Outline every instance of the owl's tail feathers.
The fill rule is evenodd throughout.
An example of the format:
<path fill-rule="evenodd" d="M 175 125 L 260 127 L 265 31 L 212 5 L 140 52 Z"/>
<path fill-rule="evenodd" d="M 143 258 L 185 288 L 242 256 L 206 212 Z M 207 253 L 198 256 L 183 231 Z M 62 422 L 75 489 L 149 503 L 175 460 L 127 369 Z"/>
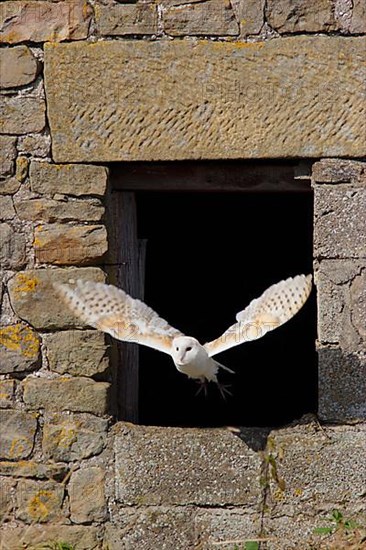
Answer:
<path fill-rule="evenodd" d="M 235 374 L 235 372 L 229 368 L 216 361 L 215 360 L 216 365 L 220 368 L 221 368 L 226 371 L 232 374 Z"/>

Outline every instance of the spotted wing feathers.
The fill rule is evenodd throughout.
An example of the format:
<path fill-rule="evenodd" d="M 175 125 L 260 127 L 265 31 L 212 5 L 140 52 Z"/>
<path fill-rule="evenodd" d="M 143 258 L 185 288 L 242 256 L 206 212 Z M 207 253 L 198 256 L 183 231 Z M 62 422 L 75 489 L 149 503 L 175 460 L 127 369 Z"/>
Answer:
<path fill-rule="evenodd" d="M 184 336 L 179 331 L 173 328 L 153 310 L 140 300 L 133 298 L 121 289 L 111 285 L 78 280 L 75 285 L 65 284 L 55 284 L 55 289 L 72 312 L 80 319 L 91 326 L 109 334 L 119 340 L 132 342 L 151 347 L 160 351 L 170 354 L 172 340 L 178 336 Z"/>
<path fill-rule="evenodd" d="M 270 331 L 282 325 L 294 316 L 301 308 L 305 303 L 311 291 L 312 285 L 312 275 L 299 275 L 293 278 L 289 278 L 271 286 L 258 298 L 253 300 L 245 309 L 237 314 L 236 318 L 237 322 L 233 325 L 217 339 L 204 345 L 209 355 L 212 356 L 244 342 L 254 340 L 260 338 Z"/>

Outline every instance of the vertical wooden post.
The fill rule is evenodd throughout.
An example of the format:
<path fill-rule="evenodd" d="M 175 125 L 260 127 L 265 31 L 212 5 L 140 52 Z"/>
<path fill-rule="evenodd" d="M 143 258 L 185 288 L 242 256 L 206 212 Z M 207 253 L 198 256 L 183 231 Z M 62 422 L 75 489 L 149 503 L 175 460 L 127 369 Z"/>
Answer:
<path fill-rule="evenodd" d="M 139 242 L 137 235 L 137 221 L 135 195 L 133 192 L 111 191 L 109 206 L 109 244 L 111 249 L 109 274 L 112 283 L 123 289 L 135 298 L 144 299 L 145 241 Z M 135 423 L 138 422 L 139 368 L 139 352 L 138 345 L 130 343 L 117 342 L 117 371 L 116 375 L 117 391 L 117 402 L 118 418 Z"/>

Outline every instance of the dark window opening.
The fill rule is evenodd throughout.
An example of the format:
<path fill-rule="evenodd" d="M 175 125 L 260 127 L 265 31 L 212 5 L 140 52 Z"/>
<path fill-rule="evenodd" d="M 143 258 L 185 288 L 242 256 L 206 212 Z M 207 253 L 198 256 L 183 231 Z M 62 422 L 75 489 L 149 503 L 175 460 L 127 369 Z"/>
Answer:
<path fill-rule="evenodd" d="M 229 192 L 172 191 L 152 192 L 141 190 L 135 192 L 138 240 L 147 244 L 144 256 L 144 301 L 172 325 L 203 343 L 219 337 L 235 320 L 235 315 L 271 285 L 287 277 L 312 272 L 312 222 L 313 198 L 309 187 L 307 192 Z M 177 371 L 170 356 L 139 346 L 138 403 L 138 420 L 140 424 L 170 426 L 219 426 L 223 425 L 276 426 L 285 424 L 317 409 L 317 367 L 315 347 L 316 329 L 316 302 L 314 289 L 310 299 L 292 320 L 257 341 L 245 343 L 216 356 L 217 360 L 235 371 L 234 375 L 221 370 L 218 376 L 222 382 L 230 385 L 232 395 L 223 400 L 215 384 L 209 383 L 207 398 L 203 393 L 196 395 L 198 384 Z"/>

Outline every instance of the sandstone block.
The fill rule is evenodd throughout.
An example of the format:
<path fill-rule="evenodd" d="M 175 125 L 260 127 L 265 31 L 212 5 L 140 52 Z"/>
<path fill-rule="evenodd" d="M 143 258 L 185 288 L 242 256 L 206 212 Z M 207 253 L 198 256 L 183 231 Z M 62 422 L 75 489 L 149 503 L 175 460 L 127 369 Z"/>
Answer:
<path fill-rule="evenodd" d="M 37 193 L 48 194 L 64 194 L 78 196 L 91 195 L 104 196 L 106 189 L 108 173 L 106 168 L 101 166 L 81 164 L 71 164 L 59 165 L 42 162 L 32 161 L 30 169 L 30 178 L 32 190 Z"/>
<path fill-rule="evenodd" d="M 95 198 L 79 200 L 69 197 L 65 197 L 59 200 L 48 198 L 26 198 L 15 201 L 15 208 L 20 219 L 31 221 L 52 223 L 53 222 L 84 221 L 100 221 L 104 213 L 104 208 L 101 202 Z"/>
<path fill-rule="evenodd" d="M 8 136 L 0 136 L 0 176 L 2 177 L 12 175 L 14 172 L 14 161 L 16 157 L 16 138 Z"/>
<path fill-rule="evenodd" d="M 0 3 L 0 43 L 16 43 L 26 41 L 38 42 L 85 39 L 88 33 L 91 15 L 90 6 L 84 0 L 73 0 L 65 2 L 61 2 L 26 0 L 17 0 L 15 1 L 7 1 Z"/>
<path fill-rule="evenodd" d="M 10 177 L 10 178 L 0 180 L 0 195 L 13 194 L 17 192 L 20 186 L 20 182 L 14 177 Z M 0 152 L 1 150 L 1 142 L 0 143 Z M 1 141 L 1 136 L 0 135 L 0 139 Z M 0 163 L 1 165 L 1 160 Z"/>
<path fill-rule="evenodd" d="M 306 2 L 299 0 L 268 0 L 266 4 L 266 18 L 271 27 L 280 33 L 303 32 L 326 32 L 340 30 L 334 15 L 334 2 L 331 0 L 310 0 Z"/>
<path fill-rule="evenodd" d="M 16 517 L 30 524 L 49 522 L 47 521 L 56 521 L 62 519 L 62 506 L 64 495 L 64 485 L 49 481 L 43 482 L 28 480 L 19 480 L 17 488 L 17 504 Z"/>
<path fill-rule="evenodd" d="M 26 46 L 21 45 L 13 48 L 4 48 L 0 49 L 0 64 L 1 68 L 0 75 L 0 88 L 10 88 L 22 86 L 31 83 L 36 77 L 38 73 L 39 67 L 37 60 L 29 48 Z"/>
<path fill-rule="evenodd" d="M 45 101 L 37 97 L 25 97 L 1 96 L 0 108 L 1 118 L 0 132 L 5 133 L 19 135 L 31 132 L 40 132 L 45 126 Z"/>
<path fill-rule="evenodd" d="M 62 481 L 65 477 L 67 473 L 67 467 L 62 464 L 57 464 L 51 463 L 49 464 L 23 460 L 19 462 L 4 461 L 0 462 L 0 476 L 9 476 L 26 478 L 49 479 L 49 480 Z"/>
<path fill-rule="evenodd" d="M 70 500 L 70 504 L 71 520 L 75 523 L 88 523 L 93 521 L 100 522 L 106 520 L 106 504 L 104 488 L 104 472 L 102 468 L 98 467 L 90 467 L 75 471 L 71 476 L 68 486 L 68 492 Z"/>
<path fill-rule="evenodd" d="M 8 520 L 14 506 L 14 496 L 16 484 L 15 480 L 5 479 L 7 478 L 0 477 L 0 520 L 2 523 Z"/>
<path fill-rule="evenodd" d="M 57 413 L 47 413 L 45 419 L 42 446 L 44 455 L 48 458 L 57 461 L 63 461 L 67 462 L 77 460 L 81 460 L 98 454 L 102 451 L 106 444 L 108 420 L 85 414 Z"/>
<path fill-rule="evenodd" d="M 33 447 L 35 434 L 37 426 L 36 415 L 32 413 L 27 413 L 22 411 L 10 410 L 0 410 L 0 458 L 3 459 L 17 460 L 26 458 L 31 454 Z"/>
<path fill-rule="evenodd" d="M 343 159 L 321 159 L 321 160 L 313 164 L 312 171 L 312 177 L 314 182 L 319 183 L 350 183 L 354 185 L 359 185 L 366 184 L 366 162 Z"/>
<path fill-rule="evenodd" d="M 24 402 L 28 408 L 35 409 L 43 408 L 52 411 L 63 411 L 67 410 L 75 412 L 89 412 L 98 415 L 108 414 L 108 401 L 110 384 L 105 382 L 96 382 L 89 378 L 59 377 L 54 379 L 38 378 L 33 378 L 29 377 L 22 382 Z"/>
<path fill-rule="evenodd" d="M 323 184 L 315 187 L 314 208 L 314 249 L 316 257 L 333 258 L 366 258 L 366 240 L 359 237 L 365 233 L 366 188 L 337 184 L 336 186 Z"/>
<path fill-rule="evenodd" d="M 20 136 L 18 140 L 18 146 L 20 153 L 31 154 L 38 157 L 45 157 L 50 156 L 51 144 L 50 136 L 47 134 L 31 134 L 24 136 Z"/>
<path fill-rule="evenodd" d="M 227 35 L 236 36 L 239 34 L 239 26 L 230 2 L 226 0 L 212 0 L 209 2 L 197 3 L 168 7 L 163 11 L 163 23 L 165 32 L 173 36 L 192 35 L 219 35 L 223 36 Z"/>
<path fill-rule="evenodd" d="M 245 445 L 239 438 L 224 430 L 203 430 L 172 428 L 160 428 L 125 425 L 121 423 L 116 426 L 115 443 L 116 470 L 114 474 L 117 486 L 117 500 L 124 505 L 182 505 L 186 504 L 209 505 L 252 505 L 257 502 L 260 492 L 259 476 L 260 464 L 260 457 Z"/>
<path fill-rule="evenodd" d="M 15 385 L 15 380 L 6 379 L 4 380 L 0 380 L 0 408 L 11 408 L 13 404 L 14 399 Z"/>
<path fill-rule="evenodd" d="M 18 273 L 9 281 L 8 287 L 12 306 L 19 317 L 27 321 L 36 328 L 40 329 L 55 330 L 73 327 L 82 327 L 86 325 L 75 318 L 72 314 L 60 301 L 54 290 L 53 283 L 67 283 L 78 279 L 87 280 L 98 282 L 105 282 L 105 276 L 102 270 L 98 268 L 70 268 L 68 269 L 53 269 L 31 270 Z"/>
<path fill-rule="evenodd" d="M 91 376 L 103 372 L 107 369 L 109 364 L 104 334 L 100 332 L 92 330 L 84 330 L 82 331 L 67 331 L 45 334 L 43 338 L 50 369 L 61 374 L 70 374 L 74 376 Z"/>
<path fill-rule="evenodd" d="M 25 240 L 23 234 L 16 232 L 8 223 L 0 223 L 0 265 L 6 269 L 18 269 L 24 266 L 26 261 L 25 250 Z"/>
<path fill-rule="evenodd" d="M 18 181 L 22 183 L 25 181 L 28 176 L 29 160 L 27 157 L 23 156 L 18 156 L 16 162 L 16 172 L 15 176 Z"/>
<path fill-rule="evenodd" d="M 41 359 L 40 352 L 40 339 L 37 333 L 30 327 L 19 322 L 18 324 L 6 326 L 0 328 L 0 374 L 19 372 L 25 372 L 35 370 L 40 364 Z"/>
<path fill-rule="evenodd" d="M 38 524 L 29 525 L 25 530 L 24 526 L 16 526 L 7 524 L 2 527 L 3 536 L 7 544 L 6 550 L 18 550 L 23 547 L 30 548 L 46 546 L 60 540 L 65 541 L 79 550 L 100 550 L 100 545 L 98 540 L 98 536 L 97 528 L 90 526 L 80 526 L 53 524 L 47 525 L 48 524 L 36 525 Z"/>
<path fill-rule="evenodd" d="M 272 498 L 270 503 L 271 513 L 276 515 L 281 509 L 282 513 L 288 507 L 298 515 L 303 514 L 315 515 L 329 505 L 335 508 L 344 507 L 350 504 L 356 506 L 361 504 L 366 468 L 363 458 L 365 447 L 365 426 L 358 427 L 344 426 L 326 427 L 326 433 L 329 437 L 318 431 L 316 425 L 300 425 L 295 427 L 272 431 L 269 437 L 269 446 L 272 457 L 272 462 L 276 464 L 276 476 L 269 476 Z M 281 487 L 278 483 L 278 478 L 282 480 Z"/>
<path fill-rule="evenodd" d="M 338 346 L 318 346 L 319 384 L 319 397 L 318 414 L 321 419 L 328 422 L 343 422 L 366 419 L 366 407 L 365 403 L 366 381 L 366 360 L 363 355 L 344 351 Z"/>
<path fill-rule="evenodd" d="M 351 21 L 349 29 L 349 32 L 356 34 L 366 33 L 366 8 L 365 3 L 361 0 L 353 0 L 353 5 Z"/>
<path fill-rule="evenodd" d="M 86 225 L 82 226 L 70 225 L 55 225 L 38 226 L 35 230 L 34 248 L 37 260 L 42 263 L 52 263 L 58 265 L 84 265 L 100 263 L 104 255 L 108 251 L 107 233 L 106 228 L 101 225 Z"/>
<path fill-rule="evenodd" d="M 150 35 L 158 32 L 158 21 L 157 4 L 151 3 L 138 2 L 134 4 L 110 4 L 105 6 L 101 5 L 96 5 L 96 24 L 97 30 L 100 35 L 112 36 L 131 35 Z"/>
<path fill-rule="evenodd" d="M 240 35 L 243 37 L 259 33 L 264 23 L 264 0 L 232 0 L 231 2 L 237 18 L 240 24 Z"/>
<path fill-rule="evenodd" d="M 10 220 L 14 218 L 15 214 L 15 212 L 12 199 L 10 196 L 1 196 L 0 194 L 0 220 Z"/>
<path fill-rule="evenodd" d="M 204 41 L 102 41 L 95 43 L 46 44 L 45 49 L 45 82 L 55 162 L 88 162 L 92 157 L 95 162 L 131 160 L 169 160 L 226 158 L 253 158 L 351 156 L 360 157 L 366 155 L 363 59 L 366 51 L 364 37 L 346 37 L 297 36 L 253 43 L 237 43 Z M 104 79 L 100 79 L 100 65 L 104 69 Z M 106 90 L 105 80 L 112 83 Z"/>

